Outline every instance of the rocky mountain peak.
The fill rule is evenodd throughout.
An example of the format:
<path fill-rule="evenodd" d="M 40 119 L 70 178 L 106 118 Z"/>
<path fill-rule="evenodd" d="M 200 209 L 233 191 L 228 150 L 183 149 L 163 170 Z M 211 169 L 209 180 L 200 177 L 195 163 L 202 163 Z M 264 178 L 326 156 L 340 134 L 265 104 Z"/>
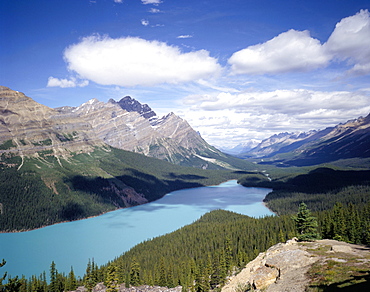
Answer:
<path fill-rule="evenodd" d="M 103 144 L 95 136 L 89 123 L 80 120 L 76 115 L 69 112 L 67 108 L 61 109 L 53 109 L 38 103 L 31 98 L 26 96 L 22 93 L 15 91 L 1 85 L 0 90 L 0 144 L 4 143 L 8 141 L 9 146 L 2 151 L 9 152 L 18 153 L 22 156 L 37 155 L 38 152 L 46 150 L 52 151 L 55 156 L 64 155 L 69 155 L 70 152 L 88 152 L 92 150 L 94 146 Z"/>
<path fill-rule="evenodd" d="M 147 104 L 142 104 L 138 101 L 134 99 L 129 96 L 124 96 L 121 100 L 117 102 L 112 99 L 111 98 L 108 102 L 110 103 L 117 104 L 123 109 L 129 112 L 136 112 L 143 116 L 144 118 L 149 119 L 157 115 L 156 114 Z"/>

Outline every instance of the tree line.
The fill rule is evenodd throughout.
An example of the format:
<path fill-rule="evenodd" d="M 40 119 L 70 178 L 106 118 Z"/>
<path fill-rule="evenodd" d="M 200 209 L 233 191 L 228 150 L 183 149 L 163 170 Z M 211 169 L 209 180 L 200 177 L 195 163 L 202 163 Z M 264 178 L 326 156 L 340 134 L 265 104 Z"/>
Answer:
<path fill-rule="evenodd" d="M 302 239 L 319 238 L 336 239 L 358 244 L 370 244 L 370 190 L 366 180 L 367 173 L 359 174 L 362 181 L 357 185 L 342 185 L 343 181 L 338 183 L 329 177 L 330 186 L 320 192 L 317 184 L 310 187 L 311 193 L 304 187 L 320 174 L 332 176 L 334 172 L 324 169 L 311 173 L 308 177 L 303 175 L 291 180 L 289 188 L 277 187 L 278 190 L 267 196 L 267 204 L 280 215 L 255 218 L 223 210 L 218 210 L 207 213 L 198 220 L 171 233 L 141 243 L 109 263 L 99 266 L 92 260 L 87 264 L 86 273 L 81 279 L 77 279 L 72 272 L 66 275 L 57 272 L 55 264 L 51 265 L 49 283 L 45 274 L 29 279 L 8 279 L 14 283 L 22 283 L 18 291 L 54 291 L 68 291 L 72 286 L 83 285 L 90 290 L 99 282 L 104 282 L 109 291 L 113 291 L 119 283 L 124 283 L 127 287 L 145 284 L 172 287 L 181 285 L 184 291 L 200 292 L 220 289 L 228 277 L 238 272 L 261 252 L 273 245 L 296 236 Z M 341 173 L 341 175 L 351 175 L 346 183 L 356 181 L 355 173 Z M 310 227 L 303 232 L 299 225 L 303 221 Z M 302 187 L 293 187 L 297 182 L 305 182 Z M 252 174 L 248 179 L 253 181 Z M 258 183 L 264 178 L 258 178 Z"/>

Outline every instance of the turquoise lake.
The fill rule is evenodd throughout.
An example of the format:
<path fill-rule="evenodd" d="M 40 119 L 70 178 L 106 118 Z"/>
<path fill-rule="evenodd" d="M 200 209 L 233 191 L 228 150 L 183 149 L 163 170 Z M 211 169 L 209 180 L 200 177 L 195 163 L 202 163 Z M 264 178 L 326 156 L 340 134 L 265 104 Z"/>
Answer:
<path fill-rule="evenodd" d="M 0 261 L 4 258 L 7 262 L 0 272 L 7 271 L 9 275 L 24 275 L 28 278 L 33 275 L 39 276 L 44 270 L 49 275 L 50 263 L 54 261 L 59 272 L 64 272 L 68 274 L 72 265 L 76 275 L 80 277 L 84 274 L 88 260 L 93 259 L 99 266 L 120 255 L 142 241 L 168 233 L 193 222 L 208 211 L 219 209 L 223 209 L 255 217 L 274 215 L 263 205 L 262 200 L 271 190 L 262 188 L 248 188 L 238 185 L 235 180 L 213 186 L 181 190 L 173 192 L 156 201 L 144 205 L 113 211 L 97 217 L 71 222 L 58 224 L 31 231 L 18 233 L 0 233 Z"/>

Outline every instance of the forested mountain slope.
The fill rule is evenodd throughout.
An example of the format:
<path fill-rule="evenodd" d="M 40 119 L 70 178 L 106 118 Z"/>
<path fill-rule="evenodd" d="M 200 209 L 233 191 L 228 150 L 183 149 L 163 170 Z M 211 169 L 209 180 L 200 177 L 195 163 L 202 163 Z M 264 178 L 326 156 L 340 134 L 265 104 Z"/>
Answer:
<path fill-rule="evenodd" d="M 72 155 L 67 158 L 57 157 L 47 150 L 37 152 L 37 156 L 31 157 L 22 157 L 3 153 L 0 158 L 0 201 L 1 205 L 0 224 L 0 231 L 9 231 L 30 229 L 65 221 L 79 219 L 101 214 L 114 209 L 133 206 L 157 199 L 174 190 L 217 184 L 223 181 L 240 177 L 241 171 L 205 170 L 189 167 L 181 167 L 165 161 L 118 149 L 108 147 L 97 147 L 92 152 Z"/>
<path fill-rule="evenodd" d="M 122 103 L 111 102 L 103 103 L 96 100 L 92 100 L 77 108 L 67 107 L 51 109 L 36 102 L 22 93 L 0 86 L 0 231 L 9 231 L 31 229 L 59 222 L 84 218 L 119 208 L 142 204 L 156 199 L 173 190 L 215 184 L 232 178 L 237 179 L 243 171 L 252 168 L 252 164 L 223 154 L 217 150 L 209 148 L 207 143 L 184 121 L 173 114 L 162 120 L 155 118 L 152 111 L 129 98 L 123 99 L 134 108 L 122 109 Z M 148 155 L 165 148 L 172 153 L 161 160 L 114 148 L 109 143 L 121 148 L 131 145 L 130 150 L 149 149 Z M 197 167 L 181 167 L 164 160 L 174 161 L 170 156 L 179 158 L 178 163 Z M 153 146 L 159 138 L 168 142 L 164 148 Z M 212 153 L 219 158 L 212 158 L 206 153 Z M 167 138 L 169 132 L 173 133 L 173 139 Z M 182 138 L 175 139 L 176 133 L 180 133 Z M 180 152 L 191 160 L 183 159 Z M 157 135 L 155 129 L 162 133 L 161 137 Z"/>

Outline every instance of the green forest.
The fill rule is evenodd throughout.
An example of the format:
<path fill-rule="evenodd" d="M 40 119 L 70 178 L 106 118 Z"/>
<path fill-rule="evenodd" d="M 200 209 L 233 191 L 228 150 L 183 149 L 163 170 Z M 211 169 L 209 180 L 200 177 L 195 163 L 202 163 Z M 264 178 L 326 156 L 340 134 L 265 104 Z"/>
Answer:
<path fill-rule="evenodd" d="M 118 149 L 108 147 L 104 149 L 96 149 L 93 153 L 73 155 L 67 159 L 58 158 L 51 153 L 40 152 L 37 157 L 24 158 L 22 163 L 20 156 L 10 156 L 3 153 L 0 157 L 0 230 L 8 232 L 33 229 L 60 222 L 80 219 L 98 215 L 108 211 L 133 206 L 138 202 L 126 202 L 125 197 L 125 189 L 131 188 L 144 197 L 148 201 L 159 199 L 167 193 L 176 190 L 217 184 L 230 179 L 237 179 L 248 172 L 243 171 L 209 170 L 178 166 L 165 161 Z"/>
<path fill-rule="evenodd" d="M 236 273 L 261 252 L 273 245 L 298 235 L 296 225 L 291 214 L 276 216 L 269 216 L 258 219 L 223 210 L 217 210 L 205 214 L 195 222 L 169 234 L 146 241 L 139 244 L 114 260 L 100 267 L 92 260 L 87 263 L 86 272 L 82 280 L 74 275 L 73 269 L 67 274 L 58 273 L 56 263 L 51 263 L 50 271 L 39 276 L 34 276 L 30 279 L 20 278 L 10 279 L 10 284 L 15 283 L 19 285 L 16 291 L 66 291 L 74 289 L 81 284 L 90 289 L 100 282 L 104 282 L 107 287 L 114 287 L 118 283 L 123 283 L 127 286 L 138 286 L 142 284 L 172 287 L 181 285 L 184 291 L 200 291 L 219 290 L 228 276 Z M 330 209 L 312 213 L 318 224 L 318 233 L 323 238 L 340 240 L 360 244 L 370 244 L 370 202 L 366 204 L 347 204 L 337 203 Z"/>
<path fill-rule="evenodd" d="M 45 222 L 51 223 L 82 218 L 89 214 L 98 214 L 125 205 L 118 205 L 120 198 L 109 186 L 133 186 L 149 200 L 154 200 L 173 190 L 214 184 L 233 178 L 239 178 L 239 183 L 245 186 L 267 187 L 274 189 L 263 201 L 279 216 L 269 216 L 259 219 L 223 210 L 218 210 L 207 213 L 193 223 L 171 233 L 140 243 L 111 262 L 98 266 L 92 258 L 86 265 L 86 274 L 82 277 L 76 277 L 72 268 L 68 274 L 58 272 L 56 263 L 52 262 L 49 270 L 40 275 L 34 275 L 29 279 L 16 277 L 12 278 L 6 277 L 6 259 L 0 264 L 0 291 L 47 292 L 75 290 L 77 286 L 83 285 L 90 291 L 98 282 L 104 282 L 109 291 L 115 291 L 118 283 L 124 283 L 127 287 L 145 284 L 171 287 L 182 286 L 183 291 L 218 291 L 229 276 L 238 272 L 261 252 L 279 242 L 283 242 L 295 236 L 301 236 L 297 227 L 297 213 L 303 202 L 312 213 L 318 238 L 336 239 L 352 243 L 370 245 L 370 172 L 362 170 L 343 170 L 327 168 L 302 169 L 296 174 L 290 169 L 276 171 L 272 180 L 263 173 L 248 171 L 203 170 L 176 166 L 156 159 L 148 159 L 136 154 L 111 149 L 109 153 L 98 149 L 95 153 L 93 163 L 88 154 L 77 155 L 69 160 L 56 162 L 54 155 L 26 161 L 21 170 L 9 166 L 12 160 L 14 165 L 20 165 L 16 158 L 7 158 L 7 166 L 2 166 L 0 185 L 3 194 L 0 221 L 3 230 L 23 229 L 39 227 Z M 32 204 L 35 200 L 39 203 L 37 208 Z M 28 218 L 32 218 L 32 224 L 26 223 Z M 11 216 L 8 208 L 16 211 Z M 61 191 L 66 196 L 57 196 Z M 116 160 L 112 163 L 112 153 Z"/>

